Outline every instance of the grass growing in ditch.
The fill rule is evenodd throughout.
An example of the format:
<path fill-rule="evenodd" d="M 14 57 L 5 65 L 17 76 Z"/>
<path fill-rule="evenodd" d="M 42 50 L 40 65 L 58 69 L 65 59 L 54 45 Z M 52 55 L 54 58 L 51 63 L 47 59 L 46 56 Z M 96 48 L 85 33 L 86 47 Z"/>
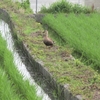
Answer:
<path fill-rule="evenodd" d="M 16 94 L 15 87 L 11 80 L 9 80 L 9 78 L 5 72 L 2 68 L 4 66 L 0 66 L 0 100 L 25 100 L 21 98 L 21 94 Z"/>
<path fill-rule="evenodd" d="M 0 38 L 0 44 L 1 42 L 0 49 L 0 58 L 1 60 L 2 58 L 2 63 L 0 59 L 0 63 L 1 69 L 0 67 L 0 72 L 2 71 L 2 73 L 0 73 L 0 78 L 1 78 L 0 85 L 0 98 L 1 98 L 0 100 L 41 100 L 42 98 L 37 96 L 36 91 L 36 86 L 35 88 L 32 84 L 31 86 L 28 80 L 23 81 L 23 77 L 20 74 L 15 66 L 13 61 L 13 57 L 10 51 L 7 49 L 5 41 L 1 38 L 1 35 Z"/>
<path fill-rule="evenodd" d="M 23 99 L 19 97 L 21 97 L 21 94 L 16 94 L 15 86 L 8 76 L 4 69 L 2 68 L 4 68 L 3 63 L 4 65 L 4 53 L 6 48 L 5 47 L 5 42 L 1 37 L 0 35 L 0 44 L 1 42 L 0 49 L 0 100 L 21 100 Z"/>
<path fill-rule="evenodd" d="M 100 75 L 96 72 L 89 66 L 86 66 L 83 64 L 77 59 L 73 60 L 75 61 L 70 60 L 66 62 L 64 57 L 70 56 L 71 52 L 67 47 L 67 46 L 63 48 L 60 44 L 60 46 L 56 45 L 62 43 L 58 43 L 59 39 L 61 39 L 61 37 L 58 38 L 58 34 L 56 34 L 55 33 L 56 32 L 48 32 L 52 34 L 50 34 L 53 38 L 55 42 L 55 44 L 54 48 L 50 49 L 46 49 L 45 44 L 44 46 L 42 39 L 43 41 L 42 33 L 41 31 L 43 30 L 41 25 L 40 24 L 35 22 L 36 21 L 29 16 L 33 13 L 27 11 L 27 12 L 21 7 L 19 7 L 19 3 L 14 3 L 8 2 L 10 3 L 4 3 L 8 0 L 4 0 L 0 2 L 0 4 L 1 8 L 5 9 L 10 15 L 17 31 L 17 35 L 18 35 L 20 39 L 22 39 L 25 44 L 27 44 L 28 48 L 30 51 L 31 55 L 34 55 L 34 59 L 37 58 L 42 60 L 45 66 L 57 81 L 58 83 L 63 84 L 69 84 L 69 88 L 74 95 L 75 95 L 79 94 L 83 96 L 84 99 L 89 100 L 94 99 L 94 98 L 99 96 L 100 95 L 96 93 L 100 93 L 99 91 L 100 89 Z M 57 38 L 57 43 L 55 39 L 56 38 Z M 55 34 L 55 37 L 55 38 L 54 37 L 54 33 Z"/>

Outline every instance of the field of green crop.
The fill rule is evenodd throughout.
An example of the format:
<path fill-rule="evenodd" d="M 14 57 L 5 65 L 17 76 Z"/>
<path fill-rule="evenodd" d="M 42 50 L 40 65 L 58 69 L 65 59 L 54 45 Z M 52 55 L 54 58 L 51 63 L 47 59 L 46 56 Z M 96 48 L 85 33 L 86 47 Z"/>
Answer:
<path fill-rule="evenodd" d="M 29 85 L 31 84 L 26 80 L 26 81 L 23 80 L 23 76 L 19 73 L 13 62 L 13 57 L 11 53 L 7 48 L 6 46 L 6 42 L 3 40 L 1 36 L 0 37 L 0 44 L 1 42 L 0 47 L 0 100 L 41 100 L 41 97 L 38 97 L 36 93 L 36 89 L 33 85 Z"/>
<path fill-rule="evenodd" d="M 96 67 L 94 68 L 100 68 L 100 54 L 99 56 L 100 52 L 100 23 L 99 24 L 100 18 L 100 14 L 98 13 L 92 13 L 87 15 L 85 14 L 76 14 L 72 13 L 67 15 L 63 14 L 58 14 L 54 15 L 52 14 L 48 14 L 48 15 L 44 17 L 43 22 L 43 24 L 46 24 L 58 34 L 65 42 L 65 44 L 67 43 L 72 47 L 73 47 L 75 51 L 76 51 L 82 55 L 81 57 L 85 57 L 86 58 L 86 62 L 87 62 L 94 66 Z M 89 62 L 93 62 L 91 63 Z"/>

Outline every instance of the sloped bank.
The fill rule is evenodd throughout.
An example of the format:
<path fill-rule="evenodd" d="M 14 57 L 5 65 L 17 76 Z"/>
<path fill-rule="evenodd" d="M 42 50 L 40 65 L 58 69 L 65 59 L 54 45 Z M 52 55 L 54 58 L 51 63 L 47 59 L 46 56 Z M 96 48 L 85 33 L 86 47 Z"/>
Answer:
<path fill-rule="evenodd" d="M 0 18 L 6 22 L 9 26 L 11 30 L 11 33 L 13 33 L 12 35 L 15 41 L 16 44 L 17 42 L 17 46 L 20 50 L 21 48 L 21 52 L 24 57 L 24 61 L 25 61 L 27 65 L 31 66 L 32 67 L 28 68 L 34 72 L 32 72 L 33 76 L 35 75 L 33 73 L 35 72 L 36 74 L 36 72 L 40 74 L 40 76 L 45 77 L 42 79 L 46 80 L 47 84 L 51 89 L 52 87 L 52 90 L 57 92 L 58 96 L 57 94 L 58 97 L 57 100 L 81 100 L 81 96 L 80 95 L 74 96 L 73 96 L 68 89 L 68 85 L 66 84 L 65 86 L 57 84 L 56 80 L 55 80 L 45 67 L 43 65 L 41 62 L 41 61 L 34 59 L 34 56 L 30 55 L 30 51 L 28 50 L 27 45 L 26 45 L 21 41 L 18 39 L 14 25 L 12 22 L 10 17 L 8 13 L 5 11 L 1 9 L 0 10 Z M 54 98 L 51 100 L 55 100 Z"/>

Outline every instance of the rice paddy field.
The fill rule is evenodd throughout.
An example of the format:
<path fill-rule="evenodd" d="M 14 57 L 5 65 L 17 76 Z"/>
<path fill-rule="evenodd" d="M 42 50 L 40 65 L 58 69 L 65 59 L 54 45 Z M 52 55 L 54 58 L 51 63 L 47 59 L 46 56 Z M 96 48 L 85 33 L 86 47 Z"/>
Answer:
<path fill-rule="evenodd" d="M 68 81 L 65 83 L 68 83 L 73 86 L 70 89 L 73 93 L 78 94 L 78 93 L 83 95 L 83 100 L 99 100 L 100 96 L 99 82 L 100 78 L 100 43 L 99 45 L 100 39 L 100 33 L 99 35 L 100 29 L 100 22 L 99 24 L 100 18 L 100 13 L 96 13 L 84 14 L 83 13 L 79 14 L 72 13 L 68 14 L 63 13 L 60 13 L 56 14 L 48 14 L 43 18 L 42 23 L 43 24 L 49 27 L 48 28 L 48 29 L 53 30 L 52 36 L 55 36 L 55 40 L 57 40 L 57 43 L 60 43 L 60 45 L 67 49 L 67 47 L 70 47 L 72 49 L 73 53 L 72 53 L 76 59 L 75 58 L 76 65 L 70 66 L 71 69 L 70 72 L 68 70 L 66 65 L 65 68 L 67 75 L 65 75 L 64 80 L 66 80 Z M 80 61 L 83 62 L 84 65 L 78 65 L 81 67 L 77 67 L 76 68 L 77 64 L 81 64 Z M 71 76 L 72 78 L 72 74 L 74 74 L 73 79 L 71 79 L 71 83 L 69 83 L 70 79 Z M 93 84 L 99 84 L 94 88 Z M 90 79 L 91 75 L 93 75 L 92 80 Z M 60 82 L 63 81 L 63 77 L 61 80 L 60 78 Z M 82 73 L 77 76 L 78 73 Z M 88 78 L 88 82 L 86 78 L 86 76 Z M 68 77 L 68 73 L 70 74 Z M 72 82 L 76 80 L 76 82 Z M 62 41 L 60 40 L 61 38 L 62 40 Z M 93 73 L 90 72 L 94 71 L 93 72 Z M 77 89 L 74 88 L 78 87 L 77 88 Z M 90 77 L 87 76 L 89 75 Z M 83 88 L 80 87 L 82 86 Z M 95 91 L 96 88 L 96 93 Z M 56 33 L 56 37 L 55 35 Z M 84 79 L 84 83 L 83 81 Z M 81 82 L 82 84 L 80 84 Z M 83 86 L 81 85 L 83 84 Z M 74 69 L 75 68 L 77 69 Z M 96 74 L 93 74 L 94 73 Z M 75 77 L 77 78 L 74 78 Z M 94 77 L 96 78 L 93 78 Z"/>
<path fill-rule="evenodd" d="M 36 92 L 36 88 L 32 85 L 31 86 L 28 80 L 23 80 L 23 76 L 19 73 L 15 65 L 14 66 L 13 57 L 11 53 L 7 48 L 6 43 L 2 38 L 0 35 L 0 44 L 1 42 L 0 49 L 0 100 L 42 100 L 42 98 L 37 96 Z"/>
<path fill-rule="evenodd" d="M 83 14 L 84 13 L 80 14 L 76 14 L 72 13 L 70 14 L 60 14 L 52 15 L 54 14 L 49 14 L 43 19 L 43 23 L 48 25 L 49 27 L 50 28 L 55 31 L 58 35 L 59 36 L 63 39 L 65 44 L 67 43 L 68 44 L 72 47 L 73 47 L 74 51 L 76 51 L 79 55 L 80 53 L 81 59 L 84 59 L 84 62 L 89 64 L 93 66 L 95 68 L 93 69 L 98 69 L 99 72 L 100 66 L 100 54 L 99 56 L 100 52 L 100 22 L 99 24 L 100 19 L 100 15 L 99 13 Z"/>

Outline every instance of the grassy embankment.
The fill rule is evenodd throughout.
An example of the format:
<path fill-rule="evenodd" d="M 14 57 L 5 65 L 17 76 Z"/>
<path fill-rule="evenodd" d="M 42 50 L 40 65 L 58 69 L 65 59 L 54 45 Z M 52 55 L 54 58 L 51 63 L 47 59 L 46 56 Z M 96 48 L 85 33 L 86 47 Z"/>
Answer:
<path fill-rule="evenodd" d="M 57 2 L 51 5 L 49 8 L 43 7 L 40 12 L 49 13 L 55 13 L 53 14 L 49 14 L 45 17 L 44 18 L 42 22 L 43 22 L 43 24 L 48 26 L 49 28 L 49 29 L 53 30 L 52 36 L 54 37 L 55 35 L 55 38 L 59 44 L 59 38 L 58 38 L 59 36 L 62 40 L 60 44 L 61 44 L 64 46 L 69 46 L 74 49 L 72 50 L 76 52 L 79 56 L 80 54 L 80 58 L 78 58 L 89 65 L 90 66 L 86 66 L 82 65 L 81 64 L 79 60 L 75 60 L 75 61 L 73 64 L 70 69 L 70 72 L 67 68 L 69 67 L 66 65 L 65 70 L 66 70 L 64 75 L 66 76 L 60 80 L 61 83 L 66 80 L 68 81 L 65 83 L 69 83 L 73 88 L 69 88 L 75 93 L 74 89 L 75 89 L 79 92 L 80 95 L 81 93 L 87 97 L 83 98 L 87 100 L 90 100 L 94 98 L 96 99 L 95 94 L 96 93 L 92 91 L 99 91 L 100 94 L 99 88 L 100 90 L 100 73 L 99 75 L 100 64 L 99 62 L 100 56 L 98 55 L 100 51 L 99 48 L 99 41 L 100 41 L 99 37 L 99 33 L 100 29 L 99 28 L 100 24 L 98 22 L 100 15 L 99 13 L 92 13 L 97 11 L 92 11 L 91 9 L 85 10 L 88 8 L 81 10 L 82 9 L 76 7 L 76 8 L 75 12 L 72 8 L 76 6 L 72 6 L 64 1 L 60 1 L 62 2 Z M 88 74 L 93 75 L 93 77 L 88 77 Z M 76 67 L 77 65 L 78 63 L 80 67 Z M 93 83 L 94 85 L 95 83 L 95 89 L 94 87 Z M 77 64 L 74 66 L 74 65 L 74 63 Z M 63 63 L 62 66 L 65 66 Z M 75 68 L 72 67 L 73 65 Z M 77 80 L 76 82 L 74 81 Z M 76 86 L 78 85 L 79 87 Z M 91 89 L 88 88 L 90 87 Z M 86 77 L 85 75 L 86 73 Z M 73 75 L 73 79 L 72 77 Z M 81 76 L 81 80 L 80 78 Z M 65 14 L 62 14 L 63 13 Z M 62 68 L 63 70 L 63 67 Z M 76 77 L 78 78 L 75 78 Z M 96 78 L 93 78 L 94 77 Z M 82 88 L 83 87 L 85 88 Z M 97 97 L 98 99 L 98 96 Z"/>
<path fill-rule="evenodd" d="M 95 97 L 95 92 L 96 94 L 100 87 L 99 74 L 93 70 L 90 66 L 86 66 L 83 64 L 77 59 L 76 58 L 73 62 L 72 60 L 65 61 L 65 58 L 71 54 L 71 50 L 66 47 L 59 46 L 58 44 L 61 44 L 57 41 L 56 43 L 56 39 L 59 40 L 61 39 L 56 34 L 54 38 L 54 34 L 50 34 L 54 40 L 55 42 L 55 46 L 51 49 L 46 49 L 46 48 L 42 41 L 43 39 L 42 34 L 41 30 L 42 31 L 43 30 L 41 25 L 40 24 L 35 22 L 36 21 L 31 18 L 27 16 L 33 13 L 31 12 L 33 11 L 26 11 L 25 8 L 18 3 L 13 3 L 9 1 L 8 3 L 5 3 L 9 0 L 4 0 L 0 2 L 0 4 L 1 8 L 5 9 L 10 15 L 17 31 L 17 34 L 20 39 L 26 44 L 27 44 L 30 51 L 31 51 L 31 55 L 36 55 L 33 57 L 37 59 L 37 58 L 42 60 L 45 66 L 52 74 L 55 79 L 56 79 L 58 83 L 63 84 L 69 84 L 69 88 L 74 95 L 79 94 L 83 96 L 86 100 L 90 100 Z M 40 32 L 35 33 L 37 32 L 35 31 L 39 31 L 40 29 Z M 49 32 L 52 33 L 54 32 Z"/>
<path fill-rule="evenodd" d="M 55 19 L 54 15 L 49 15 L 44 18 L 43 23 L 46 24 L 58 34 L 65 42 L 65 44 L 67 43 L 72 46 L 75 50 L 75 51 L 80 52 L 78 53 L 82 55 L 81 58 L 85 57 L 86 58 L 86 62 L 92 65 L 97 68 L 98 68 L 98 72 L 100 68 L 99 65 L 100 67 L 100 61 L 99 63 L 100 56 L 98 55 L 100 52 L 100 47 L 99 49 L 100 45 L 99 44 L 100 40 L 99 35 L 100 37 L 99 33 L 100 29 L 99 28 L 100 25 L 98 21 L 100 20 L 100 14 L 98 13 L 94 13 L 89 15 L 82 14 L 78 15 L 72 14 L 68 14 L 70 15 L 66 16 L 63 14 L 58 14 Z"/>

